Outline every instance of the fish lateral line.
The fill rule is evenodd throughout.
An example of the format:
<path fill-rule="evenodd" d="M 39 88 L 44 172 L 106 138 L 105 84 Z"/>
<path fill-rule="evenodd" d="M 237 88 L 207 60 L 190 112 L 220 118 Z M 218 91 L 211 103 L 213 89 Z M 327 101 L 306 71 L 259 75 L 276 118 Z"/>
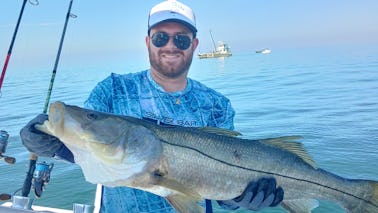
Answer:
<path fill-rule="evenodd" d="M 367 203 L 374 206 L 378 208 L 378 205 L 375 204 L 370 201 L 352 194 L 335 188 L 324 185 L 314 181 L 302 179 L 278 173 L 276 173 L 250 168 L 245 167 L 233 164 L 213 157 L 197 149 L 188 146 L 171 143 L 167 141 L 163 140 L 159 140 L 163 143 L 173 146 L 189 149 L 193 151 L 195 151 L 200 154 L 211 159 L 227 165 L 249 171 L 266 174 L 271 175 L 279 176 L 280 177 L 294 180 L 304 182 L 322 187 L 339 192 L 340 193 L 350 196 Z"/>

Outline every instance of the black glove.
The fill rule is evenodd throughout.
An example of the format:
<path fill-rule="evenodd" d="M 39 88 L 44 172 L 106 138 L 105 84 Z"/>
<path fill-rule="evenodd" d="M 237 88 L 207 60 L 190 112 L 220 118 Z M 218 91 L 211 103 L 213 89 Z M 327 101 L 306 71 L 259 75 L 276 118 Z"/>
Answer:
<path fill-rule="evenodd" d="M 284 190 L 280 187 L 276 187 L 276 180 L 273 178 L 267 178 L 263 177 L 256 181 L 251 181 L 248 185 L 245 190 L 240 196 L 230 200 L 217 201 L 220 206 L 225 209 L 234 210 L 240 207 L 242 207 L 250 210 L 257 211 L 267 207 L 272 207 L 276 206 L 282 202 L 284 195 Z"/>
<path fill-rule="evenodd" d="M 57 151 L 63 148 L 63 143 L 57 138 L 53 136 L 44 133 L 36 129 L 35 126 L 37 124 L 43 124 L 43 122 L 49 118 L 46 114 L 40 114 L 30 121 L 26 126 L 21 129 L 20 134 L 21 139 L 23 144 L 29 151 L 34 153 L 40 156 L 49 157 L 53 157 Z"/>

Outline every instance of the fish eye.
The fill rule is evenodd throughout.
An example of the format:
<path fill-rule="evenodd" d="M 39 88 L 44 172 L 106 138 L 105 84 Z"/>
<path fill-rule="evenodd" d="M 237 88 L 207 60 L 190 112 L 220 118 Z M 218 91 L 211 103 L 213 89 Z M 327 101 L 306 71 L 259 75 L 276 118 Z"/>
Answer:
<path fill-rule="evenodd" d="M 87 118 L 91 120 L 97 119 L 98 116 L 94 113 L 89 113 L 88 115 L 87 113 Z"/>

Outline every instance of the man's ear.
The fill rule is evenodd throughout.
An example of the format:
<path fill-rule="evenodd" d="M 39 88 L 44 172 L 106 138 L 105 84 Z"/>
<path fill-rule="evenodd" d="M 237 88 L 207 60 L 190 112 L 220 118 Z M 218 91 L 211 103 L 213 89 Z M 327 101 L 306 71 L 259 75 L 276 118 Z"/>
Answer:
<path fill-rule="evenodd" d="M 192 42 L 192 47 L 193 53 L 195 51 L 199 43 L 199 42 L 198 38 L 194 38 Z"/>
<path fill-rule="evenodd" d="M 149 45 L 150 37 L 148 35 L 145 37 L 146 46 L 148 49 Z"/>

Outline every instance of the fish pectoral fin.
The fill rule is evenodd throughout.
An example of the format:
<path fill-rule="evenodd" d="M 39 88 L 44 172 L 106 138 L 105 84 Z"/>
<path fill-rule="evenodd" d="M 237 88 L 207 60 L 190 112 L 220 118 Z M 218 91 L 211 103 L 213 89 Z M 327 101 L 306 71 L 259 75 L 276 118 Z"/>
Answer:
<path fill-rule="evenodd" d="M 165 178 L 164 175 L 155 172 L 154 177 L 154 185 L 158 185 L 169 189 L 174 192 L 173 194 L 166 197 L 165 197 L 168 201 L 178 212 L 183 213 L 181 212 L 195 213 L 204 212 L 204 210 L 198 203 L 198 201 L 200 201 L 204 199 L 196 192 L 182 184 L 177 181 Z"/>
<path fill-rule="evenodd" d="M 158 185 L 184 195 L 187 197 L 189 197 L 193 200 L 198 201 L 202 200 L 202 197 L 196 192 L 182 184 L 174 180 L 169 179 L 165 178 L 162 176 L 156 176 L 155 174 L 155 181 L 154 185 Z"/>
<path fill-rule="evenodd" d="M 204 212 L 204 208 L 199 205 L 196 199 L 190 198 L 192 197 L 181 194 L 177 194 L 173 195 L 165 197 L 168 201 L 175 209 L 176 210 L 181 213 L 202 213 Z"/>
<path fill-rule="evenodd" d="M 294 154 L 301 158 L 303 160 L 311 166 L 316 169 L 317 167 L 316 163 L 304 148 L 302 143 L 295 141 L 301 138 L 301 136 L 284 136 L 282 137 L 273 138 L 261 139 L 259 140 L 260 142 L 285 150 Z"/>
<path fill-rule="evenodd" d="M 311 211 L 319 206 L 319 202 L 315 199 L 297 199 L 295 200 L 284 200 L 281 204 L 282 207 L 286 210 L 291 213 L 311 213 Z"/>

